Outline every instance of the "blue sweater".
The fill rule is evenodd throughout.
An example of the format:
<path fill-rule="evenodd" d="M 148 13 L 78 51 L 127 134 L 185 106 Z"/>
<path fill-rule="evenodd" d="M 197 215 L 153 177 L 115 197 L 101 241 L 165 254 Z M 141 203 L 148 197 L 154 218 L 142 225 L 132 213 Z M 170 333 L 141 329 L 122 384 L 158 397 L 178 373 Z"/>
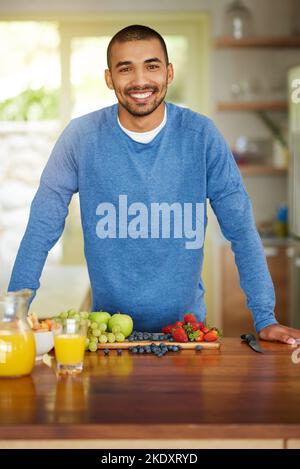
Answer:
<path fill-rule="evenodd" d="M 240 283 L 246 295 L 248 307 L 252 313 L 256 330 L 277 322 L 274 316 L 275 296 L 261 241 L 255 226 L 251 204 L 237 166 L 228 146 L 212 121 L 203 115 L 167 103 L 168 120 L 165 126 L 151 142 L 146 144 L 136 142 L 123 132 L 117 122 L 118 105 L 114 105 L 72 120 L 59 137 L 41 177 L 40 185 L 31 206 L 29 221 L 17 255 L 8 289 L 12 291 L 24 288 L 38 290 L 40 276 L 49 251 L 62 234 L 71 196 L 79 191 L 85 254 L 92 288 L 93 310 L 120 311 L 133 317 L 135 330 L 158 331 L 163 326 L 182 318 L 185 312 L 194 312 L 199 320 L 204 320 L 206 313 L 204 298 L 205 289 L 201 277 L 203 258 L 203 243 L 207 221 L 206 204 L 208 198 L 224 235 L 231 243 L 240 277 Z"/>

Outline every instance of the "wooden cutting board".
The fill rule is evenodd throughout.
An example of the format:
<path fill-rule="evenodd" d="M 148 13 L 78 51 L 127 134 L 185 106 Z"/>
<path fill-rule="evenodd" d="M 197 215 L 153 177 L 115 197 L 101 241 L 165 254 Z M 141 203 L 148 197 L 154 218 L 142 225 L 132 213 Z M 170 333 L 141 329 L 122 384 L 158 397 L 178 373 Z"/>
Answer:
<path fill-rule="evenodd" d="M 143 346 L 150 345 L 154 342 L 157 346 L 158 344 L 163 343 L 168 346 L 169 345 L 175 345 L 179 346 L 180 345 L 182 349 L 194 349 L 197 345 L 201 345 L 205 349 L 219 349 L 221 344 L 218 342 L 192 342 L 182 343 L 178 342 L 158 341 L 148 341 L 136 341 L 132 342 L 126 341 L 117 343 L 117 342 L 112 343 L 98 344 L 98 349 L 127 349 L 132 346 Z"/>

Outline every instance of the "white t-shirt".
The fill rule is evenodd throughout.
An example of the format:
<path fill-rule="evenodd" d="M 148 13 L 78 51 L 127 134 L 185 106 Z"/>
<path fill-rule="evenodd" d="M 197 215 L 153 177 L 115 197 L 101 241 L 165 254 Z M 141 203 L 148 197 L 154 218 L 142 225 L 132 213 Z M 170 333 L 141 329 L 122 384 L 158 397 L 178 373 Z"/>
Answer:
<path fill-rule="evenodd" d="M 131 138 L 135 141 L 141 143 L 146 144 L 152 141 L 165 125 L 167 120 L 167 109 L 165 105 L 165 107 L 164 118 L 159 126 L 149 131 L 145 132 L 135 132 L 124 128 L 120 122 L 119 117 L 118 118 L 118 123 L 122 130 Z"/>

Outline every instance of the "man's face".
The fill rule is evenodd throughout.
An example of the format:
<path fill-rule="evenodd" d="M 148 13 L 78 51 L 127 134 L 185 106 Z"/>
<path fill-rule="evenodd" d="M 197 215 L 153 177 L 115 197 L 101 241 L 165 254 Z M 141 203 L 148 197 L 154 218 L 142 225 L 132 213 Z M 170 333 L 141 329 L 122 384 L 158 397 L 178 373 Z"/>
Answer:
<path fill-rule="evenodd" d="M 140 40 L 114 44 L 111 51 L 111 69 L 105 71 L 105 78 L 108 87 L 114 90 L 119 103 L 124 108 L 133 116 L 143 116 L 151 114 L 162 102 L 166 94 L 168 85 L 173 80 L 173 69 L 171 64 L 167 65 L 163 50 L 159 41 L 157 38 L 148 40 Z"/>

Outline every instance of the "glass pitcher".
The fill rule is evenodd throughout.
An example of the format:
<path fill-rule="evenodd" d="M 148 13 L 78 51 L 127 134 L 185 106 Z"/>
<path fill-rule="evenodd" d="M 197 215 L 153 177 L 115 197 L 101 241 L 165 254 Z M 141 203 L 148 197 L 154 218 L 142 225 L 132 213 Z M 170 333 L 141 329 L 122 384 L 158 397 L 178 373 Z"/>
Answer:
<path fill-rule="evenodd" d="M 28 312 L 29 302 L 30 298 L 33 294 L 32 290 L 25 289 L 15 292 L 8 292 L 0 297 L 0 377 L 17 377 L 30 374 L 33 368 L 35 361 L 35 342 L 33 333 L 27 321 L 26 317 Z"/>

